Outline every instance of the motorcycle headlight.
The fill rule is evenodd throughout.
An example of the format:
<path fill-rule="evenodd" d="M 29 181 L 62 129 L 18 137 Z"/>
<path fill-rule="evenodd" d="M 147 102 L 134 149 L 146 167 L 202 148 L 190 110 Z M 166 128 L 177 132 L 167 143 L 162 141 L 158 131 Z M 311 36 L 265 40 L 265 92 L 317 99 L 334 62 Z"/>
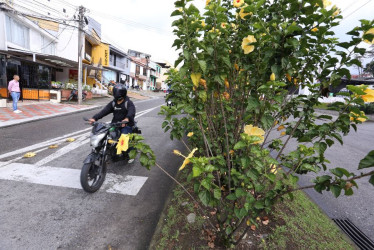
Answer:
<path fill-rule="evenodd" d="M 102 141 L 106 134 L 104 132 L 103 134 L 93 135 L 91 135 L 91 141 L 90 139 L 91 145 L 91 146 L 96 148 L 97 147 L 98 147 L 101 141 Z"/>

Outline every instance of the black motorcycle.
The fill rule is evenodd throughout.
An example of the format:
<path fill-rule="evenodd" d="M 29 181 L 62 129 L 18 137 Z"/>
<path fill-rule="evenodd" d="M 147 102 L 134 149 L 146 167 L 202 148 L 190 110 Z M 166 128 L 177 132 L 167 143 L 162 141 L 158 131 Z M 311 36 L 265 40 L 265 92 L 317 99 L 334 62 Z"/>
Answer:
<path fill-rule="evenodd" d="M 121 155 L 117 155 L 117 151 L 116 149 L 117 143 L 121 135 L 121 131 L 122 125 L 128 123 L 126 122 L 109 123 L 95 122 L 92 124 L 93 128 L 91 134 L 90 142 L 91 142 L 92 151 L 84 161 L 84 164 L 81 171 L 80 179 L 82 188 L 87 192 L 93 193 L 99 190 L 105 179 L 107 171 L 107 162 L 109 159 L 113 162 L 124 160 L 126 164 L 130 158 L 127 152 L 122 153 Z M 140 134 L 142 133 L 136 125 L 133 128 L 133 133 Z M 84 117 L 85 122 L 89 120 Z M 131 141 L 129 143 L 131 146 Z"/>
<path fill-rule="evenodd" d="M 74 99 L 77 100 L 78 98 L 78 90 L 74 88 L 71 92 L 70 96 L 68 98 L 68 102 L 69 102 Z M 82 98 L 83 102 L 85 99 L 86 101 L 87 91 L 82 91 Z"/>

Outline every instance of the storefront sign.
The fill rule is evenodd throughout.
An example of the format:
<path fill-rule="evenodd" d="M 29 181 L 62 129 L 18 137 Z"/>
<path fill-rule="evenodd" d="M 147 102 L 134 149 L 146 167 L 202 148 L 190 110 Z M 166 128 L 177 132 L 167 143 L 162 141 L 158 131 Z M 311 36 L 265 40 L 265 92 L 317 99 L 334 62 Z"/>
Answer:
<path fill-rule="evenodd" d="M 78 70 L 76 70 L 70 69 L 69 72 L 69 82 L 72 83 L 77 83 L 78 81 Z"/>

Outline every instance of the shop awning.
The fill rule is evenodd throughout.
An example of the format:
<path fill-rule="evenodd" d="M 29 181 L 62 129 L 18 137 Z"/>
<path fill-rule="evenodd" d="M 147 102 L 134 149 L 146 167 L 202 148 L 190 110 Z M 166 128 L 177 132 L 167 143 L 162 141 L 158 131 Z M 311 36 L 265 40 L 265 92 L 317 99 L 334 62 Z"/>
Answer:
<path fill-rule="evenodd" d="M 37 63 L 45 63 L 54 67 L 62 67 L 77 68 L 79 63 L 68 59 L 52 55 L 43 54 L 39 53 L 34 53 L 30 51 L 28 51 L 16 49 L 10 48 L 12 49 L 4 50 L 0 50 L 0 52 L 11 56 L 18 57 L 22 59 Z"/>
<path fill-rule="evenodd" d="M 93 70 L 105 71 L 109 71 L 107 69 L 100 67 L 96 66 L 83 63 L 82 67 L 85 68 Z"/>

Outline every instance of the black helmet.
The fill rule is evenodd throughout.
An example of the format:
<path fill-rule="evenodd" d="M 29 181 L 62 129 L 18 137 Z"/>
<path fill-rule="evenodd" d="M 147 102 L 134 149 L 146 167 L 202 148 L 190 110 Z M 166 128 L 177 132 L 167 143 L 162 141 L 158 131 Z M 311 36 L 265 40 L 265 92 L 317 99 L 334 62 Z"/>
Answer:
<path fill-rule="evenodd" d="M 125 86 L 122 84 L 118 84 L 114 86 L 113 90 L 113 94 L 114 98 L 116 101 L 122 98 L 126 98 L 127 94 L 127 90 Z"/>

